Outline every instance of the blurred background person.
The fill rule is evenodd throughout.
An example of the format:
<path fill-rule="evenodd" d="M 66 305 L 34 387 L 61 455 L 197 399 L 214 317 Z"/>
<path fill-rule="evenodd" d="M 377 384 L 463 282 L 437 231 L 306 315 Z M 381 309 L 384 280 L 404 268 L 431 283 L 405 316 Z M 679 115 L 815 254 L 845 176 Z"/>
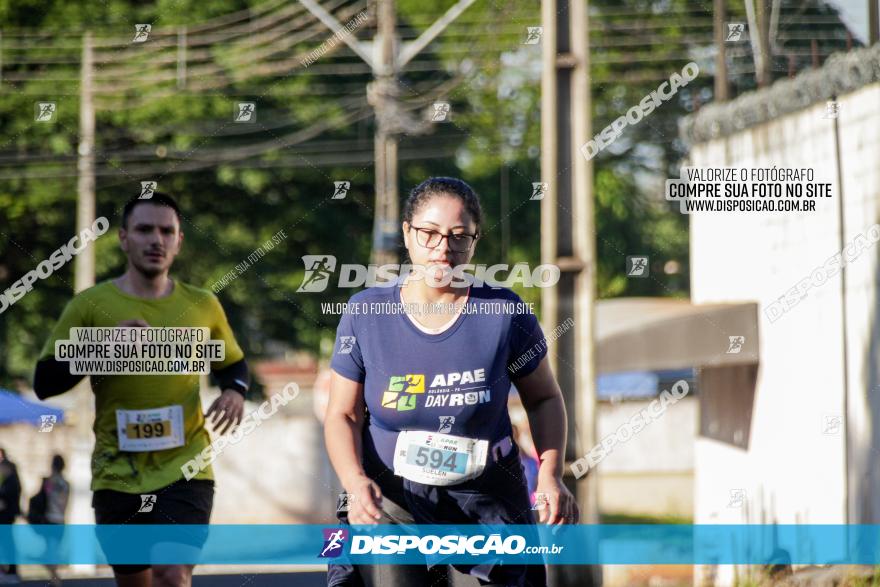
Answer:
<path fill-rule="evenodd" d="M 65 461 L 61 455 L 57 454 L 52 456 L 50 476 L 43 478 L 40 490 L 30 501 L 27 515 L 29 523 L 34 524 L 39 532 L 40 525 L 57 525 L 64 524 L 69 499 L 70 487 L 63 475 L 65 467 Z M 59 542 L 59 535 L 51 529 L 41 533 L 47 541 L 47 553 L 57 553 Z M 57 571 L 57 565 L 46 565 L 50 575 L 50 584 L 54 586 L 62 584 Z"/>
<path fill-rule="evenodd" d="M 9 459 L 8 454 L 0 448 L 0 524 L 14 524 L 21 511 L 20 507 L 21 487 L 16 465 Z M 0 565 L 0 584 L 11 584 L 19 582 L 17 566 L 13 565 Z M 10 541 L 5 547 L 14 548 L 14 543 Z"/>

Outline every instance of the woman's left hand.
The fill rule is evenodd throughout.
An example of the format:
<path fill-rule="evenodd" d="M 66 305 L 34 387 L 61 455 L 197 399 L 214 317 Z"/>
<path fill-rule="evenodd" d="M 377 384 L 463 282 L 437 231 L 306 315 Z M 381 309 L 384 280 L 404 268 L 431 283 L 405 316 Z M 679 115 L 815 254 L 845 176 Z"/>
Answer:
<path fill-rule="evenodd" d="M 568 524 L 577 524 L 579 520 L 579 509 L 575 498 L 563 483 L 561 477 L 539 474 L 536 490 L 536 500 L 541 499 L 542 493 L 545 498 L 545 505 L 537 509 L 540 523 L 551 525 Z"/>

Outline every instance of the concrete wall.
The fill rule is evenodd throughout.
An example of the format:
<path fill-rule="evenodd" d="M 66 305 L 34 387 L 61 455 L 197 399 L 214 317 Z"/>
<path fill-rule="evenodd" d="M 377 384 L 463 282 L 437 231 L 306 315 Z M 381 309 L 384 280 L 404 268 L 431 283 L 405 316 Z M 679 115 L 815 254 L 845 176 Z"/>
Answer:
<path fill-rule="evenodd" d="M 338 489 L 324 449 L 323 429 L 311 413 L 311 396 L 306 389 L 300 396 L 241 439 L 238 444 L 227 446 L 213 464 L 216 480 L 216 490 L 212 523 L 323 523 L 333 521 Z M 37 492 L 41 477 L 48 475 L 51 456 L 56 451 L 64 456 L 68 464 L 68 478 L 76 474 L 71 468 L 76 459 L 74 452 L 74 427 L 57 424 L 51 432 L 39 432 L 31 425 L 0 426 L 0 447 L 4 447 L 18 466 L 23 487 L 22 508 L 26 508 L 29 497 Z M 86 487 L 91 477 L 89 465 L 92 446 L 86 446 L 79 459 L 85 469 L 78 472 L 87 477 Z M 206 410 L 213 396 L 203 392 L 203 405 Z M 93 523 L 92 510 L 89 506 L 85 513 L 91 517 L 78 523 Z M 260 404 L 247 402 L 245 413 L 255 410 Z M 91 492 L 84 492 L 83 500 L 90 504 Z M 68 521 L 73 521 L 68 510 Z"/>
<path fill-rule="evenodd" d="M 694 444 L 697 430 L 698 402 L 695 397 L 686 397 L 670 407 L 663 417 L 647 426 L 627 442 L 616 445 L 610 455 L 603 460 L 598 469 L 600 510 L 605 513 L 658 516 L 669 515 L 693 517 L 693 488 Z M 615 431 L 641 410 L 646 409 L 652 400 L 638 400 L 615 403 L 603 402 L 598 403 L 597 438 L 601 439 Z"/>
<path fill-rule="evenodd" d="M 727 136 L 693 146 L 689 163 L 694 166 L 812 167 L 819 180 L 834 182 L 834 198 L 819 202 L 815 212 L 701 213 L 691 214 L 691 293 L 694 303 L 759 301 L 760 361 L 748 450 L 742 450 L 710 439 L 699 438 L 696 449 L 696 523 L 792 523 L 835 524 L 849 521 L 855 523 L 877 523 L 880 513 L 880 495 L 877 468 L 869 466 L 880 456 L 880 429 L 872 423 L 880 416 L 880 367 L 876 358 L 880 329 L 876 317 L 878 272 L 877 246 L 873 246 L 846 267 L 844 297 L 841 273 L 815 288 L 787 313 L 771 323 L 763 310 L 841 249 L 842 245 L 877 222 L 880 185 L 880 85 L 875 83 L 839 97 L 839 120 L 825 118 L 824 102 Z M 733 569 L 721 568 L 714 582 L 719 585 L 732 585 Z M 847 434 L 853 443 L 848 467 L 845 446 Z M 840 183 L 837 179 L 836 145 L 840 146 Z M 846 319 L 846 368 L 844 372 L 844 300 Z M 845 383 L 848 378 L 849 410 L 845 413 Z M 828 423 L 841 417 L 839 429 Z M 838 207 L 843 200 L 843 223 Z"/>

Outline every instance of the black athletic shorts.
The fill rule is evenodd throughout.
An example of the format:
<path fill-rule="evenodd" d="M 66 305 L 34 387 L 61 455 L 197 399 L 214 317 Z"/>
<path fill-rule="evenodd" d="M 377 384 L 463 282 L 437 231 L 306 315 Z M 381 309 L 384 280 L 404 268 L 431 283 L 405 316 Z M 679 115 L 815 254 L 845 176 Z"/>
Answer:
<path fill-rule="evenodd" d="M 109 524 L 119 525 L 126 524 L 171 524 L 208 525 L 212 510 L 214 493 L 214 482 L 210 480 L 187 480 L 182 479 L 165 487 L 141 494 L 135 494 L 106 489 L 96 490 L 93 496 L 92 505 L 95 511 L 96 523 L 100 525 Z M 207 539 L 207 529 L 184 531 L 181 542 L 200 549 Z M 105 555 L 109 555 L 117 545 L 112 534 L 98 530 L 98 538 Z M 147 564 L 129 564 L 127 565 L 112 565 L 114 572 L 120 574 L 134 574 L 151 567 Z"/>

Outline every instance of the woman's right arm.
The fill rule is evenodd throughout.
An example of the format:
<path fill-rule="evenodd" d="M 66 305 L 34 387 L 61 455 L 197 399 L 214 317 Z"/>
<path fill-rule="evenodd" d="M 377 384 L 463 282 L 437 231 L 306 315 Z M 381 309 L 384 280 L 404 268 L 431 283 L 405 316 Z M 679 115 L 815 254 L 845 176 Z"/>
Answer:
<path fill-rule="evenodd" d="M 381 517 L 381 490 L 366 474 L 361 463 L 361 439 L 364 422 L 364 401 L 363 384 L 346 378 L 332 370 L 330 384 L 330 395 L 324 422 L 324 434 L 329 458 L 346 492 L 350 495 L 348 517 L 351 524 L 375 524 Z"/>

